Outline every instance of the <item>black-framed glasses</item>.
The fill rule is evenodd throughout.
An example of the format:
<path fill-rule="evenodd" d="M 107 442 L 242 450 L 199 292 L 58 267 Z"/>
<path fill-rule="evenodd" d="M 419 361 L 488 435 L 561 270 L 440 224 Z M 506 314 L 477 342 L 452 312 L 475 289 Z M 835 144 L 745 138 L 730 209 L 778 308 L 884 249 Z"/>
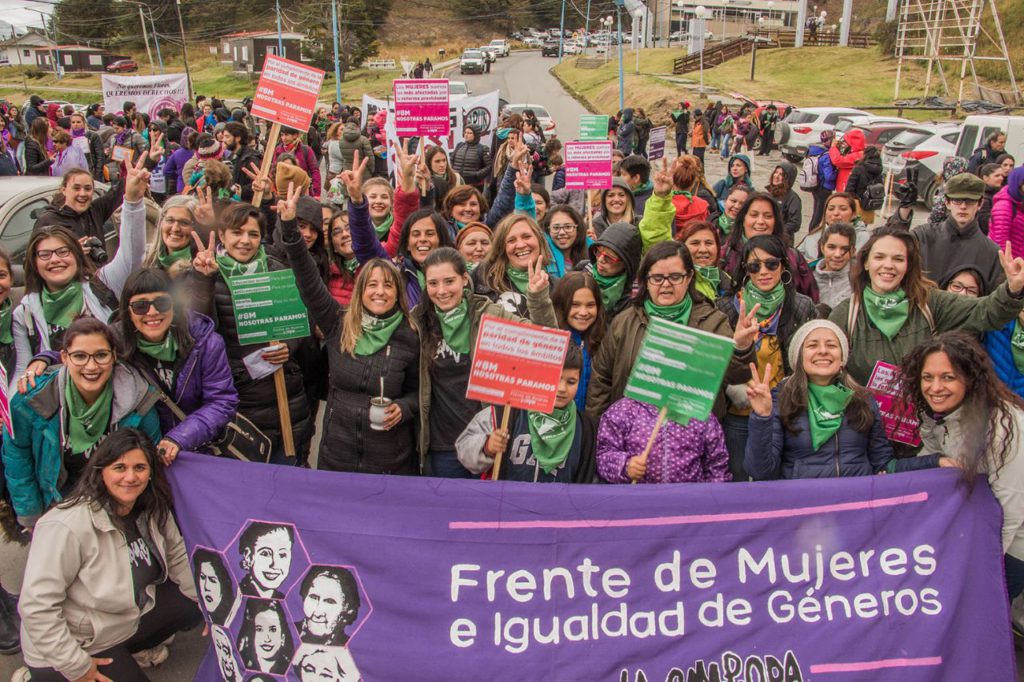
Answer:
<path fill-rule="evenodd" d="M 681 284 L 688 277 L 688 273 L 677 273 L 663 274 L 651 274 L 647 276 L 647 282 L 656 286 L 660 286 L 667 282 L 671 283 L 674 286 Z"/>
<path fill-rule="evenodd" d="M 163 295 L 150 300 L 137 300 L 129 302 L 128 306 L 132 313 L 139 316 L 144 315 L 149 312 L 150 308 L 154 307 L 158 313 L 167 313 L 173 306 L 173 301 L 170 296 Z"/>
<path fill-rule="evenodd" d="M 781 267 L 781 260 L 777 258 L 769 258 L 762 261 L 755 260 L 745 264 L 745 271 L 750 274 L 758 274 L 761 270 L 762 266 L 772 273 Z"/>
<path fill-rule="evenodd" d="M 552 234 L 557 233 L 567 233 L 578 230 L 576 223 L 566 223 L 564 224 L 552 224 L 549 226 L 549 230 Z"/>
<path fill-rule="evenodd" d="M 76 351 L 67 353 L 67 357 L 70 363 L 77 367 L 83 367 L 88 364 L 90 359 L 95 361 L 98 366 L 106 366 L 112 363 L 114 358 L 114 353 L 110 350 L 100 350 L 93 353 L 88 353 L 84 351 Z"/>
<path fill-rule="evenodd" d="M 40 260 L 45 261 L 49 261 L 54 254 L 61 258 L 67 257 L 72 251 L 71 247 L 64 246 L 54 249 L 41 249 L 36 252 L 36 257 Z"/>

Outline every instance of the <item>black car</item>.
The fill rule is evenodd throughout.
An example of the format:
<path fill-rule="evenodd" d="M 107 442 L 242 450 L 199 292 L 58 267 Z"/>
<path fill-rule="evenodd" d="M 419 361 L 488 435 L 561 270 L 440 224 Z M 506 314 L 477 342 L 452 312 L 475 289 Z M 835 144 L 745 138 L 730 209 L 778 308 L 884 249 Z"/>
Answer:
<path fill-rule="evenodd" d="M 543 45 L 542 50 L 542 56 L 545 57 L 551 56 L 554 57 L 558 57 L 559 53 L 559 43 L 556 41 L 552 42 L 547 42 Z"/>

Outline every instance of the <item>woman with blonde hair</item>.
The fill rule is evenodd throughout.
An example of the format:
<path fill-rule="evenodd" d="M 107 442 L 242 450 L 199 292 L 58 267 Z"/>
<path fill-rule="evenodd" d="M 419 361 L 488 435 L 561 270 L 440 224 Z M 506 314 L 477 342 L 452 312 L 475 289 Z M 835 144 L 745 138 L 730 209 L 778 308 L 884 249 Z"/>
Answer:
<path fill-rule="evenodd" d="M 486 296 L 510 312 L 523 317 L 529 317 L 527 302 L 530 266 L 540 258 L 541 265 L 547 270 L 554 260 L 546 239 L 536 221 L 525 215 L 515 214 L 505 217 L 497 224 L 488 257 L 472 272 L 472 282 L 476 293 Z"/>

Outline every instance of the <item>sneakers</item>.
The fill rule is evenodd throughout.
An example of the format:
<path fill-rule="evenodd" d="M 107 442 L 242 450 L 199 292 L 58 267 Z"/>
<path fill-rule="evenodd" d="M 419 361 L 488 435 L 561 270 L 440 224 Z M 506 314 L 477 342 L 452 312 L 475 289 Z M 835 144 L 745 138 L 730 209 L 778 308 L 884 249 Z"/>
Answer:
<path fill-rule="evenodd" d="M 134 653 L 132 655 L 137 664 L 142 668 L 157 667 L 169 658 L 169 652 L 167 648 L 163 643 L 155 647 Z"/>
<path fill-rule="evenodd" d="M 30 682 L 31 678 L 31 674 L 28 668 L 24 666 L 22 666 L 15 671 L 11 678 L 10 682 Z"/>

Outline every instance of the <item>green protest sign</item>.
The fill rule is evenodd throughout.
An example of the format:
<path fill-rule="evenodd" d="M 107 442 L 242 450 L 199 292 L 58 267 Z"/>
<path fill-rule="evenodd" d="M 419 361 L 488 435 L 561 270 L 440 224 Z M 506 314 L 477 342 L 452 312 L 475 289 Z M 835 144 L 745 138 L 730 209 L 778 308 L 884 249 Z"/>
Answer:
<path fill-rule="evenodd" d="M 603 141 L 608 139 L 608 129 L 609 117 L 606 115 L 582 115 L 580 118 L 580 129 L 578 141 Z"/>
<path fill-rule="evenodd" d="M 234 277 L 229 279 L 239 342 L 244 345 L 306 337 L 310 334 L 307 310 L 300 297 L 293 271 L 289 269 Z"/>
<path fill-rule="evenodd" d="M 734 346 L 732 339 L 652 317 L 625 390 L 626 397 L 656 406 L 666 411 L 669 418 L 684 425 L 691 419 L 705 420 L 710 414 L 721 385 L 725 370 L 733 354 Z"/>

